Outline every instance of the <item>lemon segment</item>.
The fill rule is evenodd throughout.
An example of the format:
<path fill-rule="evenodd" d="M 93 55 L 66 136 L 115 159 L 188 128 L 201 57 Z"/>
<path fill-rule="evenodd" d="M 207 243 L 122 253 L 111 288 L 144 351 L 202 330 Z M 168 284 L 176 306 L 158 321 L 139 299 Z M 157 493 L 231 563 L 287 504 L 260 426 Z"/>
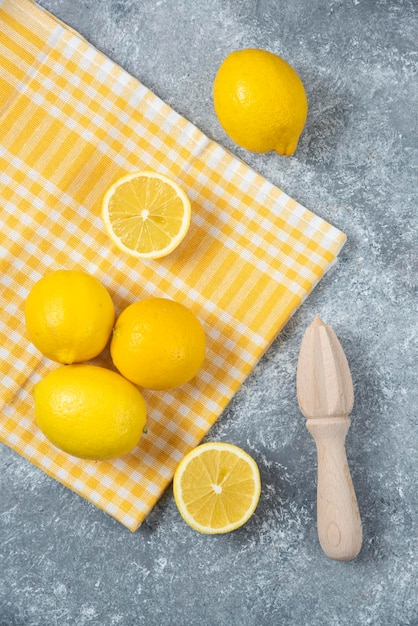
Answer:
<path fill-rule="evenodd" d="M 307 120 L 308 103 L 304 86 L 298 74 L 284 59 L 273 53 L 261 49 L 249 48 L 232 52 L 222 62 L 215 77 L 213 87 L 213 101 L 216 114 L 221 125 L 230 138 L 236 143 L 247 150 L 258 153 L 266 153 L 274 150 L 281 155 L 290 156 L 295 152 L 301 134 Z"/>
<path fill-rule="evenodd" d="M 36 422 L 47 439 L 58 448 L 78 458 L 97 460 L 119 457 L 131 451 L 139 443 L 146 421 L 146 406 L 142 395 L 136 387 L 117 373 L 98 366 L 85 364 L 62 366 L 48 373 L 34 388 L 34 405 Z"/>
<path fill-rule="evenodd" d="M 179 464 L 174 474 L 173 485 L 174 498 L 179 511 L 185 522 L 198 532 L 205 534 L 222 534 L 235 530 L 247 522 L 256 509 L 261 494 L 261 481 L 258 467 L 254 459 L 239 447 L 224 442 L 210 442 L 198 446 L 186 455 Z"/>
<path fill-rule="evenodd" d="M 102 218 L 109 236 L 117 247 L 131 256 L 144 259 L 154 259 L 164 257 L 176 249 L 188 232 L 191 216 L 191 206 L 187 195 L 176 182 L 166 176 L 154 171 L 143 171 L 129 174 L 122 177 L 109 188 L 104 197 L 102 207 Z"/>

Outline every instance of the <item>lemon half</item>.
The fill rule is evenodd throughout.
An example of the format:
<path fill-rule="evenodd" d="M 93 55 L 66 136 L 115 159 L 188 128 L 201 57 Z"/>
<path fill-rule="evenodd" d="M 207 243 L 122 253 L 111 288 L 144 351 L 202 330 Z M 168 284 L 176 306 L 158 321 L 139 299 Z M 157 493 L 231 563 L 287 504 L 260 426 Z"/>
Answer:
<path fill-rule="evenodd" d="M 131 173 L 120 178 L 109 188 L 104 197 L 102 207 L 102 218 L 109 236 L 117 248 L 134 257 L 144 259 L 155 259 L 163 257 L 174 251 L 182 241 L 189 229 L 191 217 L 191 207 L 189 199 L 181 187 L 173 179 L 152 170 Z"/>
<path fill-rule="evenodd" d="M 221 442 L 210 442 L 198 446 L 186 455 L 177 467 L 173 482 L 173 492 L 177 507 L 184 520 L 194 529 L 203 534 L 222 534 L 235 530 L 247 522 L 256 509 L 261 494 L 261 481 L 258 467 L 254 459 L 242 449 L 232 444 Z"/>

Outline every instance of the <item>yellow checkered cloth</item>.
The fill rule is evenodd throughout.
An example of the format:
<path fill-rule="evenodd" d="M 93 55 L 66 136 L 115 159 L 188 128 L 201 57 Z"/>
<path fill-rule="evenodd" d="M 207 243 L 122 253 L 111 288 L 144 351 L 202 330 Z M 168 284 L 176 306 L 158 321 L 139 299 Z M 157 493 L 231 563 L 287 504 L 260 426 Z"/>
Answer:
<path fill-rule="evenodd" d="M 179 460 L 203 438 L 283 326 L 333 262 L 346 239 L 343 233 L 293 200 L 201 132 L 139 82 L 70 29 L 29 0 L 0 0 L 0 385 L 1 397 L 0 440 L 56 479 L 135 531 L 169 484 Z M 59 268 L 84 270 L 98 277 L 111 292 L 117 311 L 145 296 L 165 296 L 183 302 L 202 320 L 207 336 L 207 359 L 195 380 L 172 392 L 144 392 L 148 407 L 148 431 L 132 454 L 109 462 L 82 461 L 57 450 L 44 437 L 34 422 L 32 386 L 56 364 L 41 356 L 27 338 L 22 307 L 30 288 L 45 274 Z M 121 174 L 150 167 L 176 179 L 191 198 L 193 215 L 189 234 L 177 250 L 160 261 L 138 262 L 115 249 L 103 229 L 100 212 L 103 193 Z M 112 366 L 107 351 L 95 362 Z"/>

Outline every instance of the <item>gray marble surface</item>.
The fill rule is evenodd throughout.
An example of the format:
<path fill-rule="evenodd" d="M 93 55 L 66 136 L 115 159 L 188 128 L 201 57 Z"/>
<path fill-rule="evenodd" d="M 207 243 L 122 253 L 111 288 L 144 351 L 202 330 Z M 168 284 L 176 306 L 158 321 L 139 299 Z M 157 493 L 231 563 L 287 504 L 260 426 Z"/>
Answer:
<path fill-rule="evenodd" d="M 414 0 L 206 0 L 100 0 L 41 0 L 40 4 L 65 21 L 201 129 L 293 197 L 347 233 L 348 239 L 339 261 L 299 309 L 206 438 L 231 442 L 246 448 L 259 463 L 263 485 L 261 501 L 253 518 L 242 528 L 226 536 L 206 537 L 194 532 L 181 520 L 169 488 L 138 532 L 132 534 L 120 524 L 50 478 L 4 446 L 0 451 L 0 626 L 169 626 L 417 626 L 417 300 L 417 131 L 418 3 Z M 358 558 L 346 564 L 325 558 L 317 541 L 315 519 L 316 452 L 295 399 L 295 369 L 302 335 L 316 313 L 333 326 L 347 354 L 355 384 L 355 403 L 346 447 L 364 527 L 364 544 Z M 305 84 L 310 104 L 308 121 L 295 156 L 255 155 L 238 148 L 226 137 L 215 118 L 210 89 L 219 64 L 231 50 L 250 46 L 266 48 L 285 57 L 299 72 Z"/>

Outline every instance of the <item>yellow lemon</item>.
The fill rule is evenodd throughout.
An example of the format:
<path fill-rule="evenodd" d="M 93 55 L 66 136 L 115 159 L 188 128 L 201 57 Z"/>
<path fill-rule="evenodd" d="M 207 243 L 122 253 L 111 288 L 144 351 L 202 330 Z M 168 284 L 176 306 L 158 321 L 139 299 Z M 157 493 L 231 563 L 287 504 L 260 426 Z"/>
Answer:
<path fill-rule="evenodd" d="M 164 257 L 178 247 L 188 231 L 191 217 L 191 204 L 186 194 L 174 180 L 155 171 L 143 171 L 129 174 L 122 177 L 109 188 L 104 197 L 102 207 L 102 218 L 109 236 L 117 247 L 131 256 L 144 259 L 154 259 Z"/>
<path fill-rule="evenodd" d="M 266 50 L 250 48 L 231 52 L 220 65 L 214 81 L 213 90 L 214 107 L 219 121 L 227 134 L 239 145 L 247 150 L 259 153 L 265 153 L 273 150 L 282 155 L 291 156 L 295 151 L 307 118 L 308 104 L 304 86 L 298 74 L 284 59 Z"/>
<path fill-rule="evenodd" d="M 184 520 L 194 529 L 204 534 L 218 534 L 230 532 L 238 528 L 248 521 L 256 509 L 261 494 L 261 484 L 259 470 L 255 460 L 240 448 L 231 444 L 220 442 L 212 442 L 200 445 L 186 455 L 177 467 L 173 482 L 173 491 L 176 504 Z"/>
<path fill-rule="evenodd" d="M 136 387 L 116 372 L 97 366 L 85 364 L 64 366 L 50 372 L 34 387 L 34 405 L 37 424 L 46 437 L 58 448 L 76 457 L 95 460 L 114 458 L 130 452 L 139 442 L 146 422 L 146 406 L 142 395 Z"/>
<path fill-rule="evenodd" d="M 115 319 L 114 305 L 108 292 L 99 280 L 86 272 L 74 270 L 58 270 L 47 275 L 38 281 L 30 291 L 25 304 L 25 315 L 26 325 L 31 341 L 43 354 L 52 360 L 65 364 L 85 361 L 95 357 L 103 350 L 109 339 Z"/>
<path fill-rule="evenodd" d="M 205 336 L 203 328 L 197 317 L 188 308 L 177 302 L 166 298 L 147 298 L 129 305 L 121 314 L 116 322 L 110 346 L 111 356 L 118 371 L 129 380 L 144 388 L 155 390 L 163 390 L 177 387 L 192 379 L 201 367 L 205 356 Z"/>

